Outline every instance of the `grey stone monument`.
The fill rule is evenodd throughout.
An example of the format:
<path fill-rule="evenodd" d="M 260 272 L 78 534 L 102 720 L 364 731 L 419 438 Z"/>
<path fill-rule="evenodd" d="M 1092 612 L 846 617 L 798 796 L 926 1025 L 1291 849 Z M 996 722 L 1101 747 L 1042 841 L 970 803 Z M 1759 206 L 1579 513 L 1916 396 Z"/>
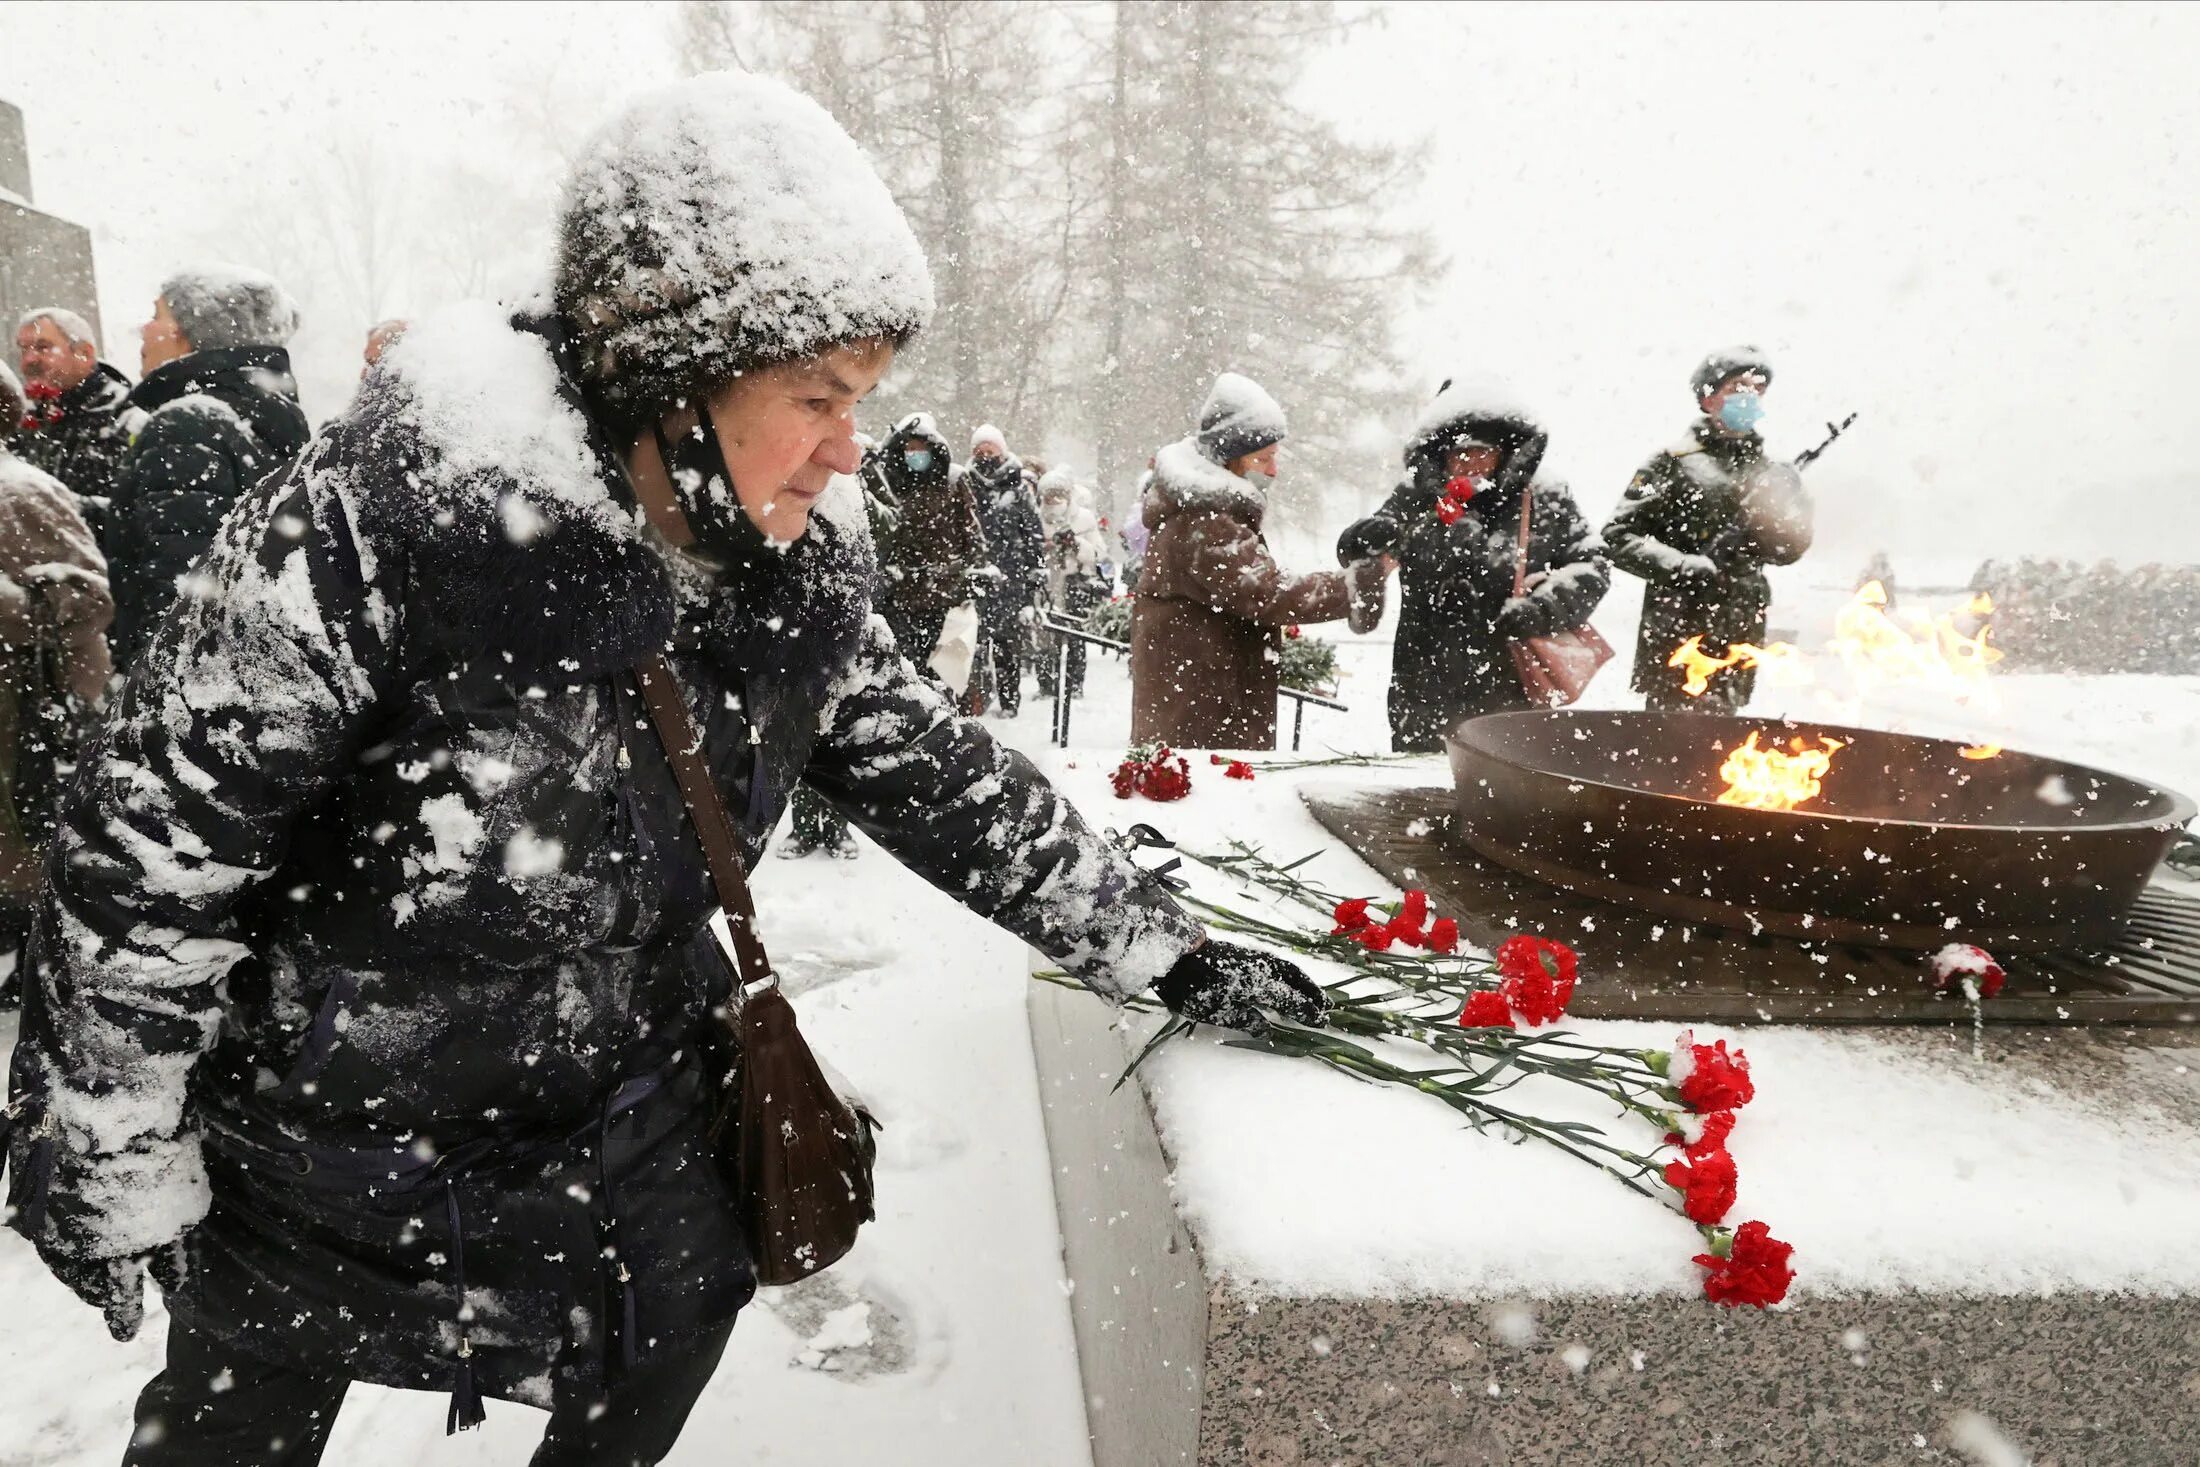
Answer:
<path fill-rule="evenodd" d="M 22 110 L 0 99 L 0 323 L 9 331 L 11 353 L 13 324 L 22 312 L 38 305 L 61 305 L 80 313 L 98 333 L 101 329 L 89 230 L 40 209 L 34 205 L 28 144 Z"/>

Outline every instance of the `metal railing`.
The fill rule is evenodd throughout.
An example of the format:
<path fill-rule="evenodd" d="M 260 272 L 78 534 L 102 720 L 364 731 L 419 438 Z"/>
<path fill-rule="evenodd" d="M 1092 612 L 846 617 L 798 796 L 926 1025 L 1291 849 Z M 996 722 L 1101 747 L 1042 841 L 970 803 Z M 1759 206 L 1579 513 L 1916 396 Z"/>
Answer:
<path fill-rule="evenodd" d="M 1037 624 L 1041 630 L 1052 632 L 1062 639 L 1056 655 L 1052 740 L 1056 747 L 1068 748 L 1072 698 L 1070 690 L 1069 665 L 1072 639 L 1127 654 L 1131 650 L 1128 643 L 1104 636 L 1050 614 L 1041 614 Z M 1309 703 L 1335 711 L 1349 712 L 1347 705 L 1321 695 L 1289 687 L 1279 687 L 1279 695 L 1294 700 L 1291 748 L 1294 752 L 1300 749 L 1305 709 Z"/>

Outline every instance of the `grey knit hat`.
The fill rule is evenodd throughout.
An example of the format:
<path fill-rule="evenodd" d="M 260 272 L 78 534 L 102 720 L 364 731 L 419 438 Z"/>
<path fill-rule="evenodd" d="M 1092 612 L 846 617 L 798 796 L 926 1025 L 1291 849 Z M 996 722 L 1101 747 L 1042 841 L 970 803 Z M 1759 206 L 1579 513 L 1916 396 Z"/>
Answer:
<path fill-rule="evenodd" d="M 1221 466 L 1280 442 L 1288 435 L 1284 410 L 1266 390 L 1245 375 L 1226 371 L 1218 376 L 1200 411 L 1194 439 L 1204 457 Z"/>
<path fill-rule="evenodd" d="M 206 265 L 179 271 L 163 282 L 158 292 L 193 350 L 285 345 L 300 326 L 300 312 L 291 297 L 276 281 L 261 272 L 229 265 Z"/>
<path fill-rule="evenodd" d="M 1774 373 L 1766 354 L 1754 346 L 1739 345 L 1712 352 L 1699 363 L 1690 381 L 1698 401 L 1736 376 L 1748 372 L 1760 374 L 1769 384 Z"/>
<path fill-rule="evenodd" d="M 747 369 L 798 358 L 870 335 L 904 342 L 928 322 L 935 302 L 929 269 L 907 220 L 864 154 L 837 122 L 810 98 L 776 81 L 745 72 L 700 75 L 642 96 L 592 138 L 566 187 L 554 296 L 579 348 L 581 370 L 601 404 L 632 422 L 653 417 Z"/>

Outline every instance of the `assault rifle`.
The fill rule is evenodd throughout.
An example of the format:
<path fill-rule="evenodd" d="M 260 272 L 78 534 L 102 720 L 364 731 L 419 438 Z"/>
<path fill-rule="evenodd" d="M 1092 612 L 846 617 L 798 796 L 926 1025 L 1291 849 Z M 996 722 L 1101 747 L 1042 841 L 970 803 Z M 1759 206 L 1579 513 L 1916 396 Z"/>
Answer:
<path fill-rule="evenodd" d="M 1801 453 L 1792 461 L 1795 468 L 1799 470 L 1807 467 L 1824 453 L 1857 419 L 1859 415 L 1853 412 L 1837 424 L 1829 422 L 1827 437 L 1817 445 Z"/>

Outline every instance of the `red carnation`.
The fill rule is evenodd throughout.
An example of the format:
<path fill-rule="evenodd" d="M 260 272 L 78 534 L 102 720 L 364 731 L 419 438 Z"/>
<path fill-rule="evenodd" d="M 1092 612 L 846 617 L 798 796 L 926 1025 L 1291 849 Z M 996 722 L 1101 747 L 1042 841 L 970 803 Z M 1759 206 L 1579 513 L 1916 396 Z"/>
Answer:
<path fill-rule="evenodd" d="M 1356 932 L 1370 924 L 1370 900 L 1365 897 L 1341 901 L 1335 905 L 1333 914 L 1336 925 L 1331 935 L 1345 935 Z"/>
<path fill-rule="evenodd" d="M 1297 624 L 1286 625 L 1285 632 L 1286 637 L 1290 639 L 1299 639 L 1302 635 L 1301 627 Z"/>
<path fill-rule="evenodd" d="M 1934 953 L 1929 966 L 1938 988 L 1960 985 L 1966 977 L 1974 981 L 1981 999 L 1994 998 L 2006 984 L 2006 971 L 1987 951 L 1974 945 L 1951 944 Z"/>
<path fill-rule="evenodd" d="M 1666 1183 L 1683 1194 L 1683 1211 L 1691 1220 L 1706 1226 L 1720 1223 L 1735 1202 L 1738 1179 L 1737 1170 L 1731 1155 L 1722 1147 L 1692 1150 L 1683 1158 L 1668 1162 L 1664 1172 Z"/>
<path fill-rule="evenodd" d="M 1464 476 L 1456 476 L 1447 481 L 1444 492 L 1445 500 L 1464 506 L 1473 498 L 1476 492 L 1475 484 L 1471 479 Z"/>
<path fill-rule="evenodd" d="M 1714 1252 L 1695 1255 L 1694 1261 L 1708 1271 L 1704 1280 L 1705 1296 L 1713 1302 L 1730 1306 L 1749 1304 L 1762 1307 L 1783 1301 L 1795 1275 L 1790 1263 L 1794 1247 L 1772 1237 L 1765 1223 L 1750 1220 L 1735 1231 L 1722 1257 L 1714 1243 Z"/>
<path fill-rule="evenodd" d="M 1515 1027 L 1510 1008 L 1502 994 L 1491 991 L 1479 991 L 1470 995 L 1457 1022 L 1464 1028 L 1494 1027 L 1509 1028 Z"/>
<path fill-rule="evenodd" d="M 1737 1117 L 1734 1111 L 1721 1111 L 1704 1116 L 1695 1121 L 1697 1136 L 1691 1142 L 1683 1132 L 1668 1132 L 1665 1138 L 1668 1143 L 1684 1146 L 1684 1154 L 1692 1160 L 1704 1153 L 1724 1147 L 1735 1125 Z"/>
<path fill-rule="evenodd" d="M 1455 951 L 1459 940 L 1459 930 L 1457 922 L 1450 918 L 1438 918 L 1430 927 L 1426 946 L 1431 952 L 1449 954 Z"/>
<path fill-rule="evenodd" d="M 1448 526 L 1456 523 L 1465 514 L 1465 506 L 1457 501 L 1445 499 L 1439 501 L 1435 507 L 1435 514 L 1441 523 Z"/>
<path fill-rule="evenodd" d="M 1525 934 L 1508 938 L 1497 950 L 1496 958 L 1500 977 L 1500 991 L 1519 1018 L 1531 1025 L 1553 1023 L 1563 1016 L 1574 989 L 1577 975 L 1577 956 L 1564 943 Z"/>
<path fill-rule="evenodd" d="M 1729 1051 L 1723 1039 L 1709 1045 L 1695 1044 L 1691 1031 L 1683 1031 L 1674 1049 L 1670 1075 L 1680 1099 L 1690 1109 L 1702 1114 L 1736 1110 L 1754 1099 L 1754 1087 L 1746 1057 L 1739 1049 Z"/>
<path fill-rule="evenodd" d="M 1228 763 L 1225 772 L 1226 777 L 1230 779 L 1249 781 L 1253 780 L 1255 776 L 1253 768 L 1247 761 L 1233 760 Z"/>
<path fill-rule="evenodd" d="M 1354 940 L 1370 950 L 1379 952 L 1388 950 L 1396 939 L 1389 925 L 1376 926 L 1371 924 L 1351 934 Z"/>

